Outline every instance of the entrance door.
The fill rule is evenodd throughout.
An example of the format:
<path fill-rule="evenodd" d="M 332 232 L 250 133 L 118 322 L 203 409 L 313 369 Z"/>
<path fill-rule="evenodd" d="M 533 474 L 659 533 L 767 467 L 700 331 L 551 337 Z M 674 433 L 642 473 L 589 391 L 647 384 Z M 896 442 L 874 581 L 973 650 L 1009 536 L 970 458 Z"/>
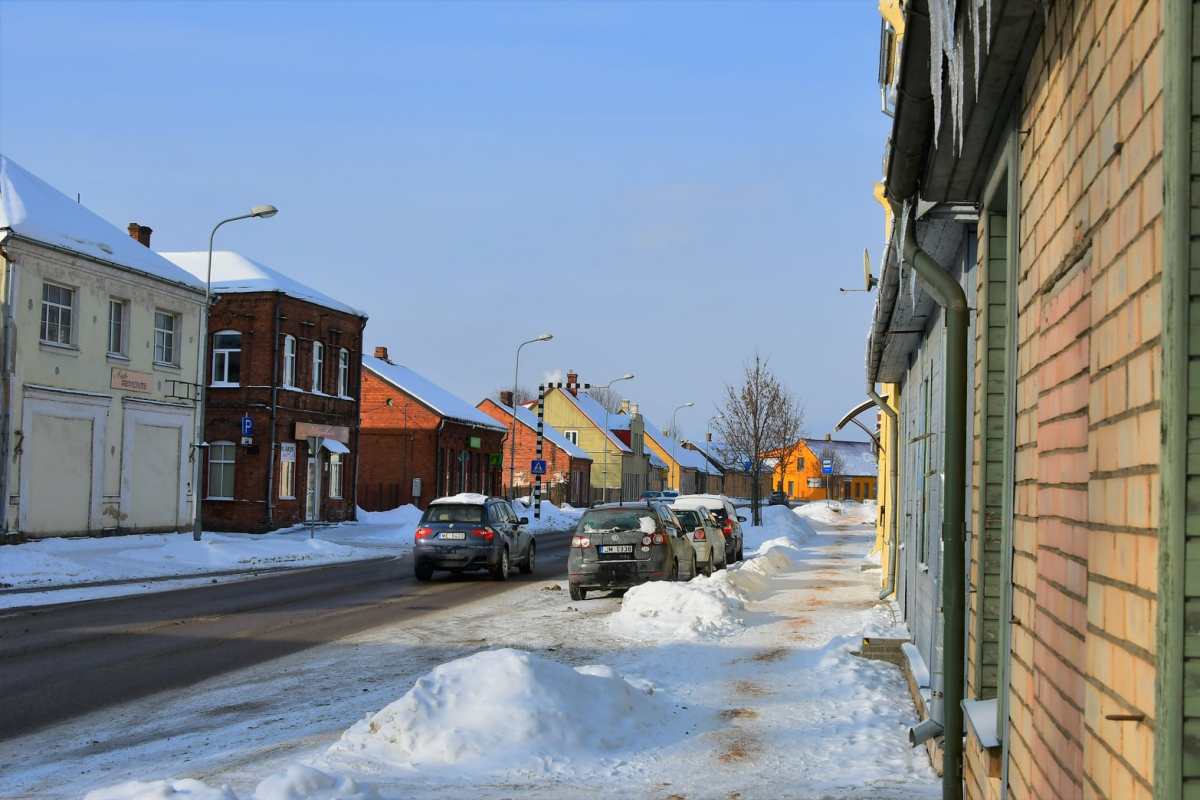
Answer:
<path fill-rule="evenodd" d="M 306 500 L 306 521 L 314 521 L 318 519 L 318 507 L 317 482 L 316 478 L 317 474 L 317 458 L 310 456 L 307 461 Z"/>

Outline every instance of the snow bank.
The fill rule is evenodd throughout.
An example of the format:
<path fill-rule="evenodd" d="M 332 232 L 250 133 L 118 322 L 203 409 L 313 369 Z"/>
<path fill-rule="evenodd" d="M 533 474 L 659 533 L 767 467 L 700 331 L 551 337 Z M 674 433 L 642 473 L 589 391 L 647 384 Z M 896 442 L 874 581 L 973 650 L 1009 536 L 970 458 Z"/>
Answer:
<path fill-rule="evenodd" d="M 352 726 L 329 751 L 330 756 L 390 764 L 410 769 L 444 770 L 457 775 L 524 769 L 554 772 L 573 762 L 602 759 L 627 750 L 640 749 L 666 716 L 664 704 L 649 685 L 635 685 L 610 668 L 602 666 L 572 668 L 520 650 L 505 649 L 482 652 L 444 664 L 417 680 L 412 689 L 399 700 Z"/>
<path fill-rule="evenodd" d="M 577 510 L 569 507 L 559 508 L 550 503 L 543 502 L 540 507 L 541 519 L 535 519 L 531 505 L 519 500 L 515 500 L 512 505 L 518 518 L 527 516 L 530 521 L 526 528 L 534 533 L 569 530 L 574 529 L 583 513 L 583 510 Z"/>
<path fill-rule="evenodd" d="M 744 549 L 748 552 L 759 552 L 767 543 L 779 539 L 783 539 L 794 544 L 802 544 L 815 534 L 815 530 L 809 521 L 799 514 L 799 508 L 795 512 L 784 506 L 767 506 L 762 508 L 762 526 L 743 525 L 744 539 Z"/>
<path fill-rule="evenodd" d="M 423 512 L 411 503 L 390 510 L 375 512 L 367 511 L 361 508 L 357 508 L 357 518 L 360 523 L 374 525 L 416 526 Z"/>
<path fill-rule="evenodd" d="M 868 501 L 860 503 L 855 501 L 847 500 L 845 501 L 816 501 L 800 506 L 794 510 L 796 515 L 825 524 L 837 524 L 873 522 L 878 518 L 878 501 Z"/>
<path fill-rule="evenodd" d="M 309 561 L 340 560 L 353 558 L 356 553 L 354 548 L 319 539 L 299 539 L 264 535 L 249 537 L 244 535 L 236 536 L 207 533 L 198 544 L 191 536 L 176 536 L 166 540 L 157 548 L 125 551 L 122 555 L 132 561 L 143 561 L 159 565 L 164 560 L 179 565 L 208 569 L 218 569 L 275 565 Z"/>
<path fill-rule="evenodd" d="M 353 779 L 329 775 L 312 767 L 296 764 L 288 767 L 286 771 L 272 776 L 260 782 L 253 796 L 253 800 L 379 800 L 379 794 L 370 786 L 357 784 Z M 238 800 L 238 796 L 226 784 L 215 788 L 193 778 L 147 782 L 132 781 L 115 787 L 89 792 L 83 800 L 163 800 L 177 798 L 185 800 Z"/>

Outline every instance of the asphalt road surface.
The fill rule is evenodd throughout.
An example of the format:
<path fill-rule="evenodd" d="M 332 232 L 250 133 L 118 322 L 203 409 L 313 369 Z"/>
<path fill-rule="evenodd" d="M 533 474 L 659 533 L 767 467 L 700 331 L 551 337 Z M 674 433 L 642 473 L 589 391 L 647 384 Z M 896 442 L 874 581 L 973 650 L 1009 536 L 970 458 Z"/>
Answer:
<path fill-rule="evenodd" d="M 485 572 L 455 576 L 437 572 L 432 582 L 417 582 L 413 576 L 411 556 L 276 573 L 268 577 L 219 583 L 205 587 L 0 612 L 0 674 L 3 678 L 3 711 L 0 715 L 0 742 L 97 709 L 161 692 L 189 686 L 207 678 L 291 654 L 362 631 L 444 611 L 459 604 L 501 594 L 532 580 L 565 579 L 570 533 L 539 534 L 537 562 L 533 576 L 522 575 L 514 568 L 508 582 L 494 582 Z"/>

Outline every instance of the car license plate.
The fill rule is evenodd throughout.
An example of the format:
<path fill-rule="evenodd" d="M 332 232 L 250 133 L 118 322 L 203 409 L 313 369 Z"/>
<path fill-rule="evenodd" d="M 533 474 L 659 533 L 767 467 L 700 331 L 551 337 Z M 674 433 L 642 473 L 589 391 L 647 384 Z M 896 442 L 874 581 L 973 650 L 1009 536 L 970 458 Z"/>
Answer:
<path fill-rule="evenodd" d="M 455 540 L 461 540 L 465 539 L 465 532 L 445 532 L 440 535 L 440 538 L 444 539 Z"/>
<path fill-rule="evenodd" d="M 610 545 L 608 546 L 599 546 L 599 552 L 603 554 L 622 553 L 633 553 L 633 545 Z"/>

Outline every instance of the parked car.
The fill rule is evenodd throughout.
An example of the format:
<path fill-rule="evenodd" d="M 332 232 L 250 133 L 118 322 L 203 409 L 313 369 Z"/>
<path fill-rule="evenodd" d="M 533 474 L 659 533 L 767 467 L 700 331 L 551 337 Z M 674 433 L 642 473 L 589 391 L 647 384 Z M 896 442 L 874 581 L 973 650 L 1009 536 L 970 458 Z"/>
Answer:
<path fill-rule="evenodd" d="M 704 507 L 687 508 L 671 506 L 696 552 L 697 566 L 701 574 L 709 577 L 713 571 L 726 568 L 727 561 L 724 537 L 721 527 L 710 510 Z"/>
<path fill-rule="evenodd" d="M 664 493 L 660 491 L 652 491 L 646 491 L 641 493 L 640 498 L 643 501 L 663 501 Z"/>
<path fill-rule="evenodd" d="M 516 564 L 523 574 L 532 574 L 536 560 L 536 540 L 524 526 L 530 521 L 525 517 L 518 519 L 507 500 L 475 493 L 465 493 L 433 500 L 422 516 L 414 537 L 414 575 L 419 580 L 429 580 L 435 571 L 461 572 L 486 569 L 494 580 L 502 581 L 507 579 L 511 565 Z"/>
<path fill-rule="evenodd" d="M 671 502 L 676 498 L 680 496 L 680 492 L 676 490 L 670 489 L 666 489 L 661 492 L 665 502 Z"/>
<path fill-rule="evenodd" d="M 571 542 L 568 557 L 569 590 L 572 600 L 583 601 L 590 590 L 624 589 L 650 581 L 663 580 L 689 580 L 697 574 L 696 553 L 679 520 L 669 508 L 657 502 L 627 502 L 604 504 L 587 510 L 581 517 Z"/>
<path fill-rule="evenodd" d="M 738 515 L 730 498 L 722 494 L 695 494 L 681 496 L 674 501 L 673 506 L 679 508 L 692 508 L 701 507 L 708 508 L 720 524 L 725 540 L 727 563 L 733 563 L 743 559 L 743 533 L 740 523 L 747 521 L 745 517 Z"/>
<path fill-rule="evenodd" d="M 788 493 L 778 490 L 770 492 L 768 499 L 769 505 L 788 505 L 789 503 Z"/>

